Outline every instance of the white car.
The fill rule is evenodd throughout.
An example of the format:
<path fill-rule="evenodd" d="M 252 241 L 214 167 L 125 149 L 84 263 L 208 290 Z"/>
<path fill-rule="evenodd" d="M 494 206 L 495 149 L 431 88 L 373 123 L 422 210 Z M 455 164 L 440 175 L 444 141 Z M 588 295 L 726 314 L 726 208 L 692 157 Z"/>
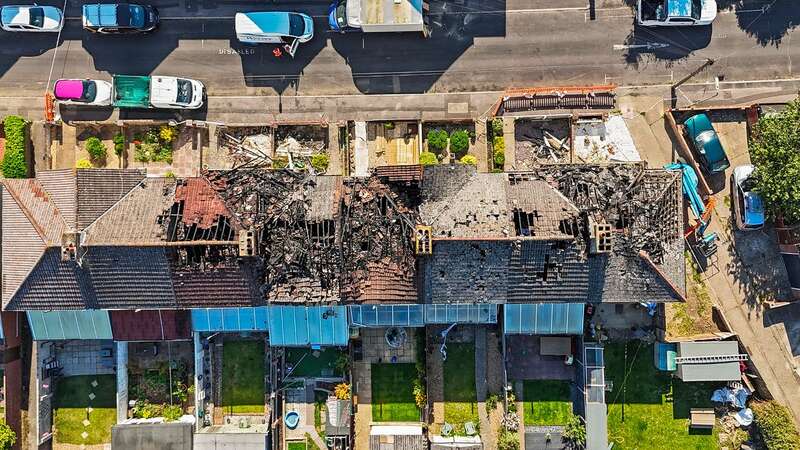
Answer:
<path fill-rule="evenodd" d="M 200 81 L 182 78 L 166 76 L 153 76 L 150 83 L 150 102 L 153 107 L 158 108 L 166 108 L 197 109 L 203 106 L 205 96 L 205 90 L 204 86 Z"/>
<path fill-rule="evenodd" d="M 63 104 L 73 104 L 103 106 L 108 106 L 112 104 L 113 99 L 111 83 L 103 80 L 77 79 L 59 79 L 54 86 L 54 96 L 56 100 Z"/>
<path fill-rule="evenodd" d="M 637 0 L 636 22 L 640 25 L 646 27 L 700 26 L 711 25 L 717 14 L 717 5 L 715 0 Z"/>
<path fill-rule="evenodd" d="M 749 231 L 759 229 L 763 227 L 766 219 L 764 202 L 760 195 L 754 191 L 754 181 L 752 176 L 755 171 L 754 165 L 743 165 L 735 168 L 731 176 L 732 181 L 731 185 L 732 195 L 733 211 L 737 228 L 742 231 Z"/>
<path fill-rule="evenodd" d="M 50 6 L 26 5 L 13 5 L 0 7 L 0 28 L 6 31 L 15 32 L 58 32 L 62 29 L 64 22 L 62 11 L 58 8 Z"/>

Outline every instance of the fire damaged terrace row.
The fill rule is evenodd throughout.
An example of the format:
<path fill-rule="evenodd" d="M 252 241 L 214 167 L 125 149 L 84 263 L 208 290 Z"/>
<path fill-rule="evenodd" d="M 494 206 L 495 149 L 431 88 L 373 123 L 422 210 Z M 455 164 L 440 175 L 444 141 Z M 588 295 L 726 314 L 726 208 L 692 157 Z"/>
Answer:
<path fill-rule="evenodd" d="M 316 175 L 311 171 L 241 167 L 228 171 L 212 171 L 196 178 L 148 177 L 143 171 L 94 169 L 41 172 L 34 180 L 3 180 L 3 307 L 8 310 L 183 308 L 283 304 L 389 303 L 624 302 L 683 300 L 685 287 L 682 248 L 680 174 L 632 164 L 602 166 L 544 165 L 534 171 L 513 173 L 478 173 L 472 166 L 456 164 L 429 167 L 411 166 L 380 168 L 365 178 Z"/>

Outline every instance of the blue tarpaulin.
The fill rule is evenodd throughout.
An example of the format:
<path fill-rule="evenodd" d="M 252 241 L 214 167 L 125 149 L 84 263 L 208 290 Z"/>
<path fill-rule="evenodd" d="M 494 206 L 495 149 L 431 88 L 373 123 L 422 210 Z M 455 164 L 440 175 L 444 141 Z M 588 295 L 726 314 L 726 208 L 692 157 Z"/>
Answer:
<path fill-rule="evenodd" d="M 478 324 L 497 323 L 497 305 L 493 304 L 427 304 L 425 307 L 425 324 L 473 323 Z"/>
<path fill-rule="evenodd" d="M 330 346 L 346 346 L 349 338 L 347 312 L 345 306 L 323 307 L 281 306 L 272 306 L 269 311 L 269 335 L 270 345 L 281 347 Z"/>
<path fill-rule="evenodd" d="M 268 324 L 268 307 L 263 306 L 261 307 L 219 308 L 203 308 L 191 310 L 192 324 L 193 331 L 218 332 L 267 331 L 269 327 Z"/>
<path fill-rule="evenodd" d="M 109 313 L 105 310 L 65 310 L 63 311 L 28 311 L 27 314 L 29 323 L 34 340 L 95 339 L 113 339 Z"/>
<path fill-rule="evenodd" d="M 423 305 L 418 305 L 411 304 L 407 305 L 354 305 L 349 307 L 350 319 L 352 325 L 358 327 L 383 327 L 388 326 L 411 327 L 420 327 L 424 326 L 424 312 Z"/>
<path fill-rule="evenodd" d="M 508 304 L 504 306 L 504 322 L 505 334 L 554 335 L 562 335 L 567 334 L 578 335 L 583 333 L 584 303 L 536 303 L 534 304 Z"/>

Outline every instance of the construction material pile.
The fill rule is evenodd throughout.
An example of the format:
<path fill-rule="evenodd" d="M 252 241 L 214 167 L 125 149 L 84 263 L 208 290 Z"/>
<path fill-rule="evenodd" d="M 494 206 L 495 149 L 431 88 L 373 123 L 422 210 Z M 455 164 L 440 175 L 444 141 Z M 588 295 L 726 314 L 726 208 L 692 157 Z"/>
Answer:
<path fill-rule="evenodd" d="M 272 164 L 273 144 L 271 129 L 268 127 L 241 127 L 239 128 L 224 128 L 219 132 L 218 141 L 218 145 L 227 150 L 235 166 L 250 164 Z"/>
<path fill-rule="evenodd" d="M 257 257 L 262 263 L 261 290 L 267 300 L 274 302 L 328 302 L 340 299 L 357 300 L 361 283 L 368 279 L 373 268 L 390 266 L 403 269 L 413 276 L 414 256 L 412 244 L 413 230 L 416 217 L 392 188 L 375 177 L 344 181 L 339 177 L 316 176 L 308 171 L 239 168 L 225 172 L 209 172 L 207 177 L 245 229 L 255 231 L 257 238 Z"/>
<path fill-rule="evenodd" d="M 515 124 L 515 153 L 516 167 L 521 170 L 530 170 L 536 165 L 542 163 L 570 162 L 570 130 L 569 119 L 542 120 L 516 119 Z"/>

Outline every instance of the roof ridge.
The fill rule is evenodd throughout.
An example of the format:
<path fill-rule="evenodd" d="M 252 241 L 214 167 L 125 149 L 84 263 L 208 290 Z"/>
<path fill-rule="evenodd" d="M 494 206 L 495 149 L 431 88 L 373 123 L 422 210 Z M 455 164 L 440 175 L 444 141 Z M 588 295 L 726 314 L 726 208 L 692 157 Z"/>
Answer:
<path fill-rule="evenodd" d="M 662 279 L 679 299 L 679 300 L 686 303 L 686 298 L 684 294 L 664 272 L 654 263 L 646 251 L 640 249 L 638 256 Z"/>

